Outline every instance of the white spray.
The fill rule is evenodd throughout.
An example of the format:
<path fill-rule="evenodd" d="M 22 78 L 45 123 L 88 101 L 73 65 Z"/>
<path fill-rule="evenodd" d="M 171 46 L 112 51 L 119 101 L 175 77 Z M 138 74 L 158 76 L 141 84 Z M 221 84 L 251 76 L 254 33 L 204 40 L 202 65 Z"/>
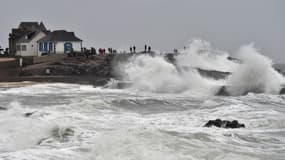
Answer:
<path fill-rule="evenodd" d="M 262 55 L 254 48 L 252 44 L 250 45 L 241 47 L 236 56 L 242 61 L 242 64 L 234 70 L 233 74 L 229 78 L 227 85 L 228 86 L 227 90 L 231 95 L 235 96 L 244 94 L 248 92 L 278 94 L 281 88 L 281 86 L 284 82 L 283 76 L 276 71 L 272 66 L 272 60 Z"/>
<path fill-rule="evenodd" d="M 124 80 L 129 81 L 133 84 L 133 88 L 141 91 L 145 91 L 159 93 L 189 93 L 193 94 L 204 95 L 213 94 L 215 86 L 221 85 L 221 82 L 203 77 L 199 74 L 196 68 L 202 68 L 205 66 L 209 67 L 211 65 L 207 65 L 208 61 L 215 61 L 220 60 L 219 56 L 221 56 L 223 62 L 226 59 L 224 54 L 222 55 L 213 56 L 209 53 L 210 54 L 200 54 L 200 50 L 205 50 L 205 46 L 203 41 L 195 40 L 190 46 L 188 50 L 183 51 L 183 53 L 177 57 L 177 64 L 175 65 L 169 62 L 162 56 L 155 56 L 143 55 L 135 56 L 131 58 L 125 63 L 119 65 L 122 77 L 124 77 Z M 204 62 L 202 66 L 198 63 L 194 63 L 195 59 L 192 57 L 199 57 L 199 61 Z M 189 68 L 186 70 L 178 70 L 177 68 L 187 67 Z M 210 52 L 210 47 L 206 44 L 208 52 Z M 226 62 L 229 63 L 234 63 L 232 62 Z M 216 62 L 219 63 L 224 64 L 220 62 Z M 216 66 L 215 64 L 211 66 Z"/>
<path fill-rule="evenodd" d="M 228 60 L 229 55 L 226 52 L 215 49 L 212 48 L 210 43 L 206 41 L 197 39 L 194 39 L 185 50 L 181 50 L 179 55 L 176 58 L 176 59 L 178 63 L 177 64 L 181 66 L 196 67 L 207 70 L 213 70 L 227 72 L 232 72 L 236 67 L 238 64 Z"/>
<path fill-rule="evenodd" d="M 125 63 L 119 64 L 121 74 L 125 81 L 129 81 L 133 84 L 131 88 L 143 91 L 161 93 L 187 93 L 201 95 L 214 95 L 220 87 L 224 85 L 228 86 L 227 90 L 230 94 L 235 96 L 250 92 L 278 93 L 284 80 L 282 76 L 272 68 L 272 61 L 268 58 L 262 55 L 255 50 L 252 45 L 241 47 L 236 57 L 242 61 L 241 65 L 228 59 L 229 55 L 225 52 L 212 49 L 210 44 L 208 42 L 200 40 L 194 40 L 185 50 L 181 50 L 179 55 L 175 57 L 176 61 L 175 65 L 169 62 L 162 56 L 157 56 L 141 55 L 132 57 Z M 196 68 L 225 72 L 232 72 L 232 76 L 227 79 L 221 80 L 216 80 L 204 77 L 200 75 Z M 183 70 L 186 66 L 187 70 Z"/>

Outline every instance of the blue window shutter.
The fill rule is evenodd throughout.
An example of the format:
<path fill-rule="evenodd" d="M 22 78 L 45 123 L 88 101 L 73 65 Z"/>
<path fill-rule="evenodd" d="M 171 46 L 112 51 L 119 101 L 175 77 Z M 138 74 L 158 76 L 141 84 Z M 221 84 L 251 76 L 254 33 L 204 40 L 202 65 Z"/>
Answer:
<path fill-rule="evenodd" d="M 48 50 L 48 43 L 46 41 L 44 44 L 44 51 L 47 52 Z"/>

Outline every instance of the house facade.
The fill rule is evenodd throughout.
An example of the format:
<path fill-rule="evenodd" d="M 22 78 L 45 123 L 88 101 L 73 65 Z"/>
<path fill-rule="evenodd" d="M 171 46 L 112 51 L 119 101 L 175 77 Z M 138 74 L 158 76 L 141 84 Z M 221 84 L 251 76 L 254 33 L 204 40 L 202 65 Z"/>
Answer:
<path fill-rule="evenodd" d="M 81 52 L 82 48 L 82 40 L 75 36 L 76 35 L 72 32 L 68 32 L 64 30 L 59 30 L 51 32 L 49 34 L 37 41 L 38 45 L 38 51 L 39 55 L 48 54 L 66 54 L 74 52 Z"/>
<path fill-rule="evenodd" d="M 46 33 L 41 31 L 36 31 L 28 33 L 25 35 L 20 39 L 16 42 L 16 56 L 40 56 L 38 52 L 38 45 L 37 41 L 41 39 L 46 36 Z"/>

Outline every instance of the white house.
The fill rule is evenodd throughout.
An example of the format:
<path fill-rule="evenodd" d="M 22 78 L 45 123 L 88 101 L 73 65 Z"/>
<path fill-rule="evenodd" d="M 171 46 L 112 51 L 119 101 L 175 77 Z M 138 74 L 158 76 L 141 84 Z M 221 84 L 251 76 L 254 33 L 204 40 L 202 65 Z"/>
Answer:
<path fill-rule="evenodd" d="M 16 55 L 19 56 L 41 56 L 38 53 L 38 46 L 37 41 L 45 37 L 47 32 L 39 31 L 33 31 L 31 32 L 30 32 L 21 37 L 16 43 Z"/>
<path fill-rule="evenodd" d="M 40 55 L 49 53 L 50 54 L 62 54 L 76 52 L 81 52 L 82 46 L 82 40 L 75 36 L 76 35 L 72 32 L 68 32 L 64 30 L 59 30 L 51 32 L 46 36 L 37 41 L 38 43 L 38 51 Z"/>

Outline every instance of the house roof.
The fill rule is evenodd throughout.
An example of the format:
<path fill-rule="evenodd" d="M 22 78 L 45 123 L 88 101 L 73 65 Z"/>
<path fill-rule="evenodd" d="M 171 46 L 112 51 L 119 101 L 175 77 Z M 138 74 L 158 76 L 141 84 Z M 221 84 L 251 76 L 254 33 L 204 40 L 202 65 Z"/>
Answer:
<path fill-rule="evenodd" d="M 18 28 L 19 29 L 29 30 L 31 31 L 38 30 L 45 31 L 47 30 L 44 24 L 42 23 L 44 22 L 37 23 L 39 22 L 21 22 Z"/>
<path fill-rule="evenodd" d="M 13 39 L 16 43 L 27 43 L 31 41 L 34 37 L 35 36 L 40 32 L 45 32 L 43 33 L 48 34 L 50 31 L 46 29 L 45 24 L 44 26 L 43 22 L 37 23 L 39 22 L 21 22 L 18 28 L 14 28 L 12 29 L 12 33 L 9 34 L 9 37 Z"/>
<path fill-rule="evenodd" d="M 34 40 L 32 39 L 38 35 L 38 34 L 42 32 L 46 34 L 49 32 L 37 31 L 33 31 L 31 32 L 30 32 L 22 36 L 17 42 L 18 43 L 28 43 L 32 40 Z"/>
<path fill-rule="evenodd" d="M 39 40 L 38 42 L 46 42 L 63 41 L 82 41 L 82 40 L 75 36 L 74 32 L 68 32 L 64 30 L 57 30 L 52 32 L 51 32 L 46 36 Z"/>

